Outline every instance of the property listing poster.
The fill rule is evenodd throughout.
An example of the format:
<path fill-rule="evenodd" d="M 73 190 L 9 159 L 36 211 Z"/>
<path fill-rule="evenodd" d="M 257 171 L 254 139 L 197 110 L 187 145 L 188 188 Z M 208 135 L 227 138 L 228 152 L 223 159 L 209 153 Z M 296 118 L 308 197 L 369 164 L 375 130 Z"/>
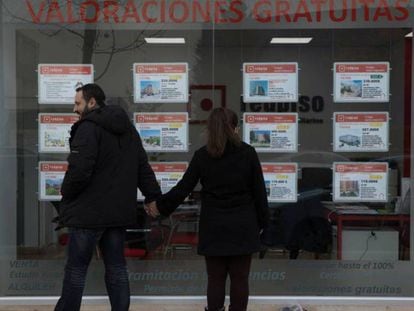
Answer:
<path fill-rule="evenodd" d="M 134 98 L 134 103 L 187 103 L 188 101 L 189 88 L 188 75 L 188 63 L 134 63 L 133 68 Z"/>
<path fill-rule="evenodd" d="M 69 140 L 71 127 L 75 122 L 79 120 L 79 116 L 75 114 L 53 113 L 40 113 L 38 116 L 38 135 L 39 139 L 38 144 L 38 149 L 39 153 L 65 153 L 69 152 Z"/>
<path fill-rule="evenodd" d="M 68 167 L 68 163 L 59 161 L 51 161 L 47 162 L 39 162 L 39 192 L 39 200 L 52 201 L 61 201 L 61 187 L 65 173 Z"/>
<path fill-rule="evenodd" d="M 389 62 L 356 62 L 354 63 L 346 62 L 344 63 L 334 63 L 334 102 L 389 102 Z"/>
<path fill-rule="evenodd" d="M 244 113 L 243 118 L 243 140 L 255 148 L 257 152 L 297 152 L 298 148 L 298 113 Z"/>
<path fill-rule="evenodd" d="M 160 186 L 162 193 L 166 193 L 167 192 L 178 183 L 183 176 L 188 166 L 188 162 L 152 162 L 150 164 L 155 174 L 157 181 Z M 138 188 L 138 200 L 144 200 L 144 196 Z"/>
<path fill-rule="evenodd" d="M 188 113 L 134 113 L 135 126 L 140 135 L 144 147 L 146 151 L 151 152 L 163 151 L 164 152 L 188 152 Z"/>
<path fill-rule="evenodd" d="M 73 104 L 77 88 L 89 83 L 93 83 L 94 79 L 93 74 L 94 74 L 93 65 L 89 64 L 38 64 L 38 100 L 39 104 Z"/>
<path fill-rule="evenodd" d="M 333 201 L 352 202 L 388 202 L 388 163 L 376 162 L 335 162 L 333 169 L 334 193 Z"/>
<path fill-rule="evenodd" d="M 245 103 L 258 102 L 298 102 L 298 63 L 243 63 L 243 100 Z"/>
<path fill-rule="evenodd" d="M 334 126 L 333 130 L 334 134 L 334 140 L 333 144 L 335 152 L 384 152 L 389 150 L 389 117 L 388 112 L 336 112 L 334 115 Z"/>
<path fill-rule="evenodd" d="M 297 163 L 262 163 L 262 169 L 266 187 L 267 197 L 269 202 L 297 202 Z"/>

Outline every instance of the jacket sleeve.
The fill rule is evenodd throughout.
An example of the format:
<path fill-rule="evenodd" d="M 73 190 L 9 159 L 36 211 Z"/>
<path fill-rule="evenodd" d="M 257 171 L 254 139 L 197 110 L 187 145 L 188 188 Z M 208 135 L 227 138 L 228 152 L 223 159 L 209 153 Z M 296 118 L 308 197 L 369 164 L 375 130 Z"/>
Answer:
<path fill-rule="evenodd" d="M 98 152 L 98 145 L 99 143 L 95 124 L 91 122 L 82 122 L 78 127 L 71 142 L 71 149 L 68 158 L 68 169 L 65 175 L 61 188 L 62 200 L 70 200 L 78 196 L 89 183 L 94 169 Z"/>
<path fill-rule="evenodd" d="M 137 132 L 138 140 L 138 170 L 137 175 L 138 185 L 137 185 L 139 189 L 142 193 L 145 198 L 145 203 L 152 202 L 156 200 L 161 194 L 161 190 L 154 173 L 148 161 L 148 158 L 145 150 L 143 147 L 142 142 L 138 133 Z"/>
<path fill-rule="evenodd" d="M 171 214 L 184 200 L 187 197 L 197 184 L 200 178 L 200 170 L 198 162 L 198 158 L 197 153 L 195 153 L 185 173 L 180 181 L 168 192 L 164 194 L 157 200 L 156 204 L 159 211 L 162 215 L 167 216 Z"/>
<path fill-rule="evenodd" d="M 252 159 L 251 164 L 252 162 L 253 178 L 253 192 L 254 202 L 258 217 L 259 227 L 262 229 L 267 227 L 269 223 L 269 210 L 266 189 L 262 170 L 260 162 L 256 152 L 253 148 L 252 153 Z"/>

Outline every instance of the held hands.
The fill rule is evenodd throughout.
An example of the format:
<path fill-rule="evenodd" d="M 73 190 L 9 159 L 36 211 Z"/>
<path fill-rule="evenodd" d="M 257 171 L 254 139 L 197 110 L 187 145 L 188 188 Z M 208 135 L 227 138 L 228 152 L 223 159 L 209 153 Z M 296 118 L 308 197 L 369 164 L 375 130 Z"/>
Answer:
<path fill-rule="evenodd" d="M 160 214 L 160 213 L 157 207 L 156 202 L 157 201 L 152 201 L 152 202 L 145 204 L 144 203 L 144 208 L 147 214 L 150 216 L 155 218 L 159 216 Z"/>

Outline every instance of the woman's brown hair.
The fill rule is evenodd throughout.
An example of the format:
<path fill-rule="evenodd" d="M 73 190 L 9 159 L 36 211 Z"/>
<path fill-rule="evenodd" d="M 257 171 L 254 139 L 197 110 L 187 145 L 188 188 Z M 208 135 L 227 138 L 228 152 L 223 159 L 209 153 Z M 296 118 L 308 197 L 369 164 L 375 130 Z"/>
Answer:
<path fill-rule="evenodd" d="M 207 150 L 209 155 L 213 157 L 217 158 L 222 156 L 227 143 L 229 143 L 236 146 L 240 145 L 240 139 L 238 135 L 235 131 L 238 124 L 238 118 L 235 112 L 229 109 L 225 108 L 215 108 L 211 113 L 207 121 L 207 128 L 208 132 L 207 143 Z"/>

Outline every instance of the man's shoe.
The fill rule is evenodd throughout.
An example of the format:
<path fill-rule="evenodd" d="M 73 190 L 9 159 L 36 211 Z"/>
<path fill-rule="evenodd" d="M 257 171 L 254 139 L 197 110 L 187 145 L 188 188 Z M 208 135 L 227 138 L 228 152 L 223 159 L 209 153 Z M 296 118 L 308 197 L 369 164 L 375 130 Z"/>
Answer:
<path fill-rule="evenodd" d="M 298 304 L 293 304 L 295 305 L 286 306 L 288 307 L 284 307 L 279 311 L 307 311 L 305 310 Z"/>

